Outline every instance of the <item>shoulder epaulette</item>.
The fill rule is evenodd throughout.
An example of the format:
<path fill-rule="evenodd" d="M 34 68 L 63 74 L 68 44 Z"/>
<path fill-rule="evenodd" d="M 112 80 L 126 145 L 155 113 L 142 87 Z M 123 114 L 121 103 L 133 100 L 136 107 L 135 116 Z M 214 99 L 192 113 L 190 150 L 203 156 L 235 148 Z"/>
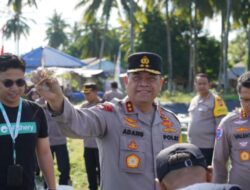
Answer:
<path fill-rule="evenodd" d="M 214 97 L 214 104 L 213 115 L 216 117 L 225 116 L 228 112 L 228 111 L 227 107 L 225 103 L 221 97 L 217 95 L 213 95 Z"/>
<path fill-rule="evenodd" d="M 106 102 L 105 103 L 99 104 L 96 106 L 100 109 L 108 112 L 113 112 L 113 106 L 110 104 Z"/>
<path fill-rule="evenodd" d="M 160 106 L 159 110 L 160 108 L 160 115 L 162 118 L 167 117 L 161 112 L 165 111 L 169 113 L 174 116 L 179 123 L 180 123 L 180 122 L 175 113 L 170 110 L 165 108 L 161 106 Z"/>

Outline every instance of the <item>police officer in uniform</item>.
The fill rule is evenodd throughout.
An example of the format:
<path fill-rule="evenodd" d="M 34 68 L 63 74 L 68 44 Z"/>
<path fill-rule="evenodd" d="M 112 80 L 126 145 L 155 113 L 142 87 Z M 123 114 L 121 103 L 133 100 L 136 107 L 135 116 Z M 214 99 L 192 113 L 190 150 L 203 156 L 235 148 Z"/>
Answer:
<path fill-rule="evenodd" d="M 208 77 L 205 73 L 200 73 L 196 75 L 194 84 L 197 92 L 197 95 L 192 99 L 188 110 L 190 117 L 190 122 L 188 128 L 188 136 L 189 142 L 199 147 L 201 150 L 207 161 L 208 165 L 211 165 L 215 138 L 216 128 L 218 127 L 219 123 L 223 117 L 227 114 L 227 108 L 222 98 L 215 94 L 209 91 L 209 82 Z"/>
<path fill-rule="evenodd" d="M 240 110 L 236 110 L 226 116 L 221 122 L 217 130 L 213 161 L 213 166 L 214 170 L 213 177 L 213 181 L 217 183 L 225 183 L 229 179 L 229 183 L 237 184 L 241 186 L 243 190 L 249 190 L 250 186 L 250 182 L 249 178 L 250 174 L 250 72 L 246 72 L 239 77 L 237 85 L 237 90 L 241 106 Z M 231 162 L 231 167 L 228 167 L 228 163 L 229 157 Z M 230 168 L 229 177 L 228 176 L 228 168 Z"/>
<path fill-rule="evenodd" d="M 97 190 L 100 180 L 100 170 L 99 159 L 98 150 L 95 138 L 91 137 L 85 137 L 84 140 L 84 156 L 85 166 L 87 174 L 87 177 L 89 185 L 89 190 Z M 89 108 L 96 105 L 102 101 L 101 98 L 98 97 L 97 92 L 98 92 L 96 83 L 91 82 L 93 83 L 85 83 L 84 85 L 83 92 L 85 96 L 86 102 L 84 102 L 81 106 L 81 108 Z"/>
<path fill-rule="evenodd" d="M 105 92 L 103 98 L 105 101 L 110 101 L 114 98 L 122 99 L 124 96 L 122 92 L 118 89 L 118 83 L 116 81 L 112 81 L 110 87 L 111 85 L 111 90 Z"/>
<path fill-rule="evenodd" d="M 96 137 L 99 151 L 101 171 L 101 190 L 108 190 L 116 189 L 123 190 L 137 190 L 146 189 L 155 190 L 159 188 L 155 182 L 156 174 L 156 166 L 155 157 L 162 149 L 178 142 L 180 138 L 181 131 L 181 127 L 179 122 L 175 115 L 154 102 L 154 100 L 159 93 L 161 89 L 163 81 L 161 77 L 162 69 L 162 60 L 160 56 L 154 53 L 146 52 L 139 52 L 129 56 L 128 63 L 127 76 L 125 80 L 127 92 L 127 96 L 122 100 L 113 99 L 113 101 L 104 103 L 88 109 L 75 109 L 63 95 L 56 79 L 54 78 L 44 78 L 40 70 L 33 74 L 32 80 L 36 83 L 38 92 L 48 101 L 48 105 L 54 118 L 60 123 L 61 129 L 67 136 L 75 138 L 83 138 L 87 136 L 92 136 Z M 43 87 L 46 82 L 46 88 Z"/>

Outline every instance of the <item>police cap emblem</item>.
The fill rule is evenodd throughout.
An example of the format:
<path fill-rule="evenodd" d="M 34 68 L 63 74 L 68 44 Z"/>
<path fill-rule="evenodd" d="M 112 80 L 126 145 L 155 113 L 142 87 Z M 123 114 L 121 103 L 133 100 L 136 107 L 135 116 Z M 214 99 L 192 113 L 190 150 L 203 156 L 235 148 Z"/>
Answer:
<path fill-rule="evenodd" d="M 128 57 L 128 67 L 127 71 L 128 73 L 144 71 L 149 72 L 155 74 L 161 74 L 162 72 L 162 64 L 163 66 L 162 58 L 157 54 L 149 52 L 140 52 L 132 54 Z"/>

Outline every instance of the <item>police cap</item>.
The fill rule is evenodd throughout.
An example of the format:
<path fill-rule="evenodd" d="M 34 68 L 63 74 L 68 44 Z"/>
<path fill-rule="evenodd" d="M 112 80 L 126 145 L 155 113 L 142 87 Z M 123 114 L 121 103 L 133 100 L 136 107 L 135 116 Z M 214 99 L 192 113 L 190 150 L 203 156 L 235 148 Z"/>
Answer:
<path fill-rule="evenodd" d="M 179 169 L 187 167 L 196 166 L 201 166 L 207 169 L 207 163 L 205 158 L 198 147 L 192 144 L 185 143 L 181 143 L 179 144 L 175 144 L 162 150 L 157 156 L 156 158 L 156 162 L 157 178 L 159 179 L 160 183 L 164 177 L 170 172 Z"/>
<path fill-rule="evenodd" d="M 84 86 L 82 90 L 84 94 L 85 93 L 86 94 L 91 92 L 92 91 L 96 91 L 97 90 L 97 86 L 96 83 L 87 83 L 85 84 L 84 85 Z"/>
<path fill-rule="evenodd" d="M 146 71 L 155 74 L 161 74 L 162 72 L 162 64 L 163 66 L 162 58 L 157 54 L 149 52 L 140 52 L 132 54 L 128 57 L 128 65 L 127 72 L 130 73 L 135 72 Z"/>

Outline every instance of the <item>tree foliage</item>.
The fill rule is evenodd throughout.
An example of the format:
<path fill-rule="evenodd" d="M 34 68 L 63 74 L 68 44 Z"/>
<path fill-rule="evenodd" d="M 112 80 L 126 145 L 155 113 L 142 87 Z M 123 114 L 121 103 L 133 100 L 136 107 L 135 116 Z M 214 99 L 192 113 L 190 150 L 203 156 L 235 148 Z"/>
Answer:
<path fill-rule="evenodd" d="M 46 39 L 48 40 L 48 44 L 49 46 L 57 49 L 61 46 L 63 47 L 68 44 L 68 38 L 66 33 L 65 30 L 69 25 L 63 20 L 62 16 L 55 11 L 53 16 L 50 19 L 49 17 L 49 21 L 47 24 L 48 27 L 46 31 Z"/>

